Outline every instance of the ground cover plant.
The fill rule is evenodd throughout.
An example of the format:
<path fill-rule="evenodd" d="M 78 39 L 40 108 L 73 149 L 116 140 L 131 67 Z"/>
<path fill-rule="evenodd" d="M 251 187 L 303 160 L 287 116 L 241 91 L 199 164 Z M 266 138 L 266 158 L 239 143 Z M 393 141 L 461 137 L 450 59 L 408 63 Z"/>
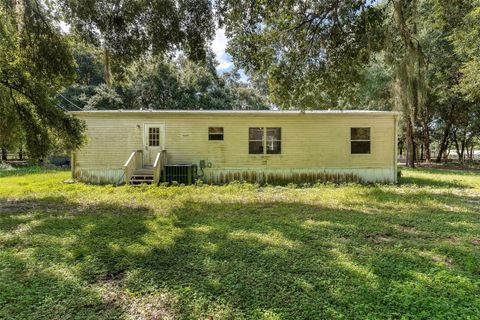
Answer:
<path fill-rule="evenodd" d="M 366 318 L 373 319 L 480 319 L 480 177 L 478 171 L 425 169 L 403 170 L 401 185 L 320 185 L 306 188 L 290 186 L 282 187 L 234 183 L 223 186 L 130 187 L 97 186 L 70 182 L 69 173 L 26 168 L 18 171 L 0 174 L 0 319 L 317 319 L 321 318 L 338 319 Z"/>

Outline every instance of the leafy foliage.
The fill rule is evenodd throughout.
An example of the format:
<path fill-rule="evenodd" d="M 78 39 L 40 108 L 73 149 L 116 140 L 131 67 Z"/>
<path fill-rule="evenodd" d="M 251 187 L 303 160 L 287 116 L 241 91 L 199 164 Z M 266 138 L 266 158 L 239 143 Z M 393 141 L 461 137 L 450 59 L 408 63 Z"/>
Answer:
<path fill-rule="evenodd" d="M 134 63 L 127 69 L 124 81 L 112 87 L 108 87 L 104 84 L 96 84 L 87 77 L 80 73 L 76 84 L 66 89 L 64 96 L 79 107 L 90 110 L 95 109 L 188 109 L 192 110 L 209 109 L 225 110 L 260 109 L 269 109 L 266 99 L 251 86 L 240 82 L 234 72 L 219 76 L 216 71 L 214 58 L 210 63 L 200 62 L 194 62 L 182 56 L 174 60 L 168 60 L 156 58 L 141 60 Z M 77 60 L 79 70 L 89 70 L 88 66 L 83 66 L 84 63 L 91 64 L 90 60 Z M 91 72 L 102 70 L 101 63 Z M 66 103 L 65 107 L 75 110 L 73 106 Z"/>
<path fill-rule="evenodd" d="M 355 97 L 353 87 L 361 80 L 362 68 L 369 60 L 371 53 L 379 50 L 383 41 L 381 32 L 383 12 L 381 8 L 366 1 L 282 1 L 278 2 L 262 1 L 222 1 L 218 8 L 223 15 L 227 35 L 233 38 L 228 47 L 237 64 L 248 72 L 268 74 L 268 81 L 270 93 L 273 102 L 284 108 L 299 108 L 314 109 L 331 107 L 335 108 L 347 105 Z"/>
<path fill-rule="evenodd" d="M 2 0 L 0 4 L 0 102 L 4 118 L 0 122 L 2 132 L 14 133 L 23 132 L 27 149 L 33 158 L 43 157 L 47 154 L 54 140 L 61 142 L 65 149 L 70 150 L 79 146 L 82 142 L 83 124 L 57 108 L 55 98 L 62 86 L 71 82 L 74 76 L 74 63 L 70 47 L 67 40 L 54 25 L 52 16 L 48 14 L 47 8 L 33 0 L 16 1 Z M 3 144 L 11 144 L 11 139 L 15 139 L 19 136 L 10 134 L 1 136 L 8 141 Z"/>
<path fill-rule="evenodd" d="M 57 0 L 57 6 L 61 8 L 66 18 L 72 25 L 76 33 L 86 41 L 104 50 L 105 74 L 106 83 L 110 86 L 112 82 L 110 73 L 112 69 L 118 73 L 123 74 L 124 66 L 146 55 L 163 56 L 170 54 L 178 49 L 182 49 L 192 61 L 205 61 L 207 52 L 207 42 L 213 38 L 214 28 L 212 5 L 209 0 L 129 0 L 120 2 L 113 0 Z M 111 60 L 118 67 L 111 69 Z"/>

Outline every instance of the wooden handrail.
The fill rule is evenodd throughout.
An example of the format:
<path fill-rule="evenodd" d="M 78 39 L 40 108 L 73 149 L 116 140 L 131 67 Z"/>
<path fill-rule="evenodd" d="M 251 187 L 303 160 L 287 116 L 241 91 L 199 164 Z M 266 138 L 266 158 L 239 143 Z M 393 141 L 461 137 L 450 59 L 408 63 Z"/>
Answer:
<path fill-rule="evenodd" d="M 132 153 L 124 165 L 124 167 L 128 167 L 131 161 L 133 161 L 134 157 L 135 157 L 136 151 L 133 151 Z"/>
<path fill-rule="evenodd" d="M 153 167 L 155 168 L 155 166 L 156 168 L 160 160 L 161 154 L 161 152 L 160 152 L 158 153 L 157 154 L 156 159 L 155 159 Z"/>
<path fill-rule="evenodd" d="M 125 181 L 127 184 L 130 180 L 134 172 L 137 168 L 137 151 L 133 151 L 130 156 L 126 162 L 124 166 L 124 173 Z"/>

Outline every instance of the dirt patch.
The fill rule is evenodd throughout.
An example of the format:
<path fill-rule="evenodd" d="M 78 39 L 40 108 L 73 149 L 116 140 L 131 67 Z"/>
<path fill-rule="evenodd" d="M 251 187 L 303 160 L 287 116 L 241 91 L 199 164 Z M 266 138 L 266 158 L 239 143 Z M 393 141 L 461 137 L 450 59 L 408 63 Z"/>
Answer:
<path fill-rule="evenodd" d="M 48 199 L 33 200 L 15 199 L 10 199 L 4 202 L 0 202 L 0 214 L 15 214 L 31 212 L 37 212 L 53 214 L 63 214 L 67 213 L 71 214 L 100 213 L 113 213 L 118 214 L 135 212 L 136 213 L 145 214 L 152 211 L 150 208 L 145 207 L 135 204 L 120 204 L 98 203 L 76 203 L 64 200 L 63 198 Z"/>
<path fill-rule="evenodd" d="M 480 246 L 480 239 L 476 239 L 472 241 L 472 244 L 475 246 Z"/>
<path fill-rule="evenodd" d="M 365 237 L 366 239 L 371 241 L 375 243 L 383 243 L 391 241 L 390 235 L 386 233 L 374 233 L 370 234 L 367 234 Z"/>
<path fill-rule="evenodd" d="M 405 230 L 415 230 L 415 226 L 411 224 L 401 223 L 402 224 L 398 224 L 399 228 Z"/>
<path fill-rule="evenodd" d="M 452 244 L 456 244 L 460 243 L 460 239 L 454 236 L 449 236 L 441 239 L 444 241 Z"/>
<path fill-rule="evenodd" d="M 118 309 L 124 314 L 126 319 L 145 320 L 168 320 L 177 318 L 175 310 L 176 300 L 172 295 L 162 292 L 158 292 L 146 294 L 133 294 L 122 288 L 120 281 L 116 280 L 111 281 L 106 281 L 101 284 L 101 292 L 103 301 L 108 307 Z"/>
<path fill-rule="evenodd" d="M 8 200 L 5 202 L 0 202 L 0 213 L 21 213 L 35 211 L 52 212 L 56 212 L 60 210 L 65 210 L 65 205 L 61 203 L 57 203 L 53 202 L 54 203 L 40 201 L 30 200 Z"/>
<path fill-rule="evenodd" d="M 406 223 L 400 223 L 402 224 L 395 225 L 394 228 L 401 232 L 405 233 L 411 236 L 419 236 L 420 234 L 420 233 L 416 228 L 414 225 Z"/>

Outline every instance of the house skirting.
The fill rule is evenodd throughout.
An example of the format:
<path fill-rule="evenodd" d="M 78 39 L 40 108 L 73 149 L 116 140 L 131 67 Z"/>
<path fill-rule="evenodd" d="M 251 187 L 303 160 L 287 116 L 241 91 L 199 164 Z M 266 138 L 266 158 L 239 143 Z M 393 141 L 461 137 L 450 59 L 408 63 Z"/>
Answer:
<path fill-rule="evenodd" d="M 312 183 L 321 182 L 350 183 L 348 182 L 366 183 L 370 182 L 387 183 L 396 183 L 396 173 L 394 168 L 309 168 L 279 169 L 275 168 L 263 169 L 227 168 L 229 169 L 205 169 L 205 175 L 200 179 L 208 183 L 214 183 L 218 184 L 227 183 L 233 181 L 241 181 L 276 184 L 295 183 L 303 183 L 308 182 Z"/>
<path fill-rule="evenodd" d="M 270 168 L 266 169 L 248 168 L 204 168 L 204 174 L 198 178 L 207 183 L 222 184 L 234 181 L 243 181 L 255 183 L 285 184 L 290 183 L 310 183 L 323 182 L 346 183 L 352 182 L 363 183 L 377 182 L 380 183 L 395 183 L 397 176 L 395 168 L 300 168 L 290 169 Z M 124 172 L 123 168 L 102 169 L 102 168 L 84 168 L 75 170 L 74 178 L 81 181 L 98 184 L 119 184 L 125 182 Z M 200 168 L 197 173 L 202 174 Z"/>
<path fill-rule="evenodd" d="M 110 168 L 112 169 L 104 168 L 106 169 L 100 168 L 81 168 L 83 169 L 78 169 L 74 171 L 73 177 L 78 180 L 81 181 L 96 184 L 119 184 L 125 182 L 124 173 L 124 168 Z"/>

